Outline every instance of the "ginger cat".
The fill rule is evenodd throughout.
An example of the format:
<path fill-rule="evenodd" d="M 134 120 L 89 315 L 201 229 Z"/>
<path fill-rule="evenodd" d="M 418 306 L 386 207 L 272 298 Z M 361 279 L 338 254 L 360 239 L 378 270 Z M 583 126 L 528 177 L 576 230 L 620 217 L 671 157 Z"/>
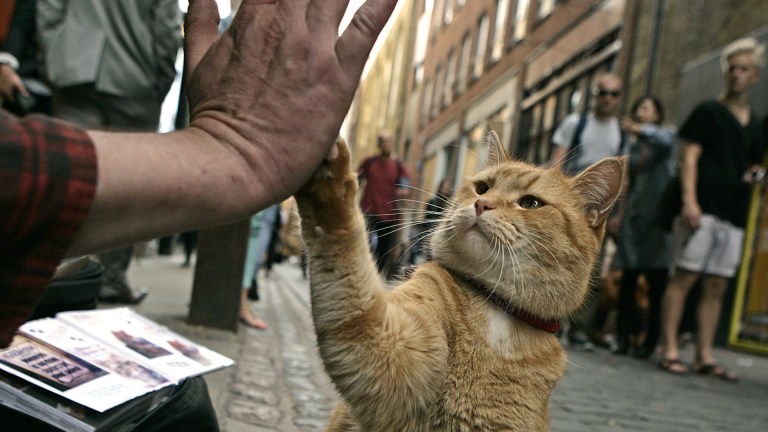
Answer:
<path fill-rule="evenodd" d="M 558 320 L 567 318 L 582 303 L 600 250 L 609 211 L 621 194 L 625 165 L 623 158 L 605 159 L 572 179 L 555 169 L 539 168 L 509 158 L 496 140 L 491 140 L 488 167 L 466 181 L 447 209 L 431 240 L 434 261 L 419 266 L 411 277 L 392 290 L 386 288 L 370 255 L 364 220 L 356 202 L 357 178 L 350 168 L 349 153 L 344 141 L 337 141 L 338 156 L 327 162 L 296 196 L 309 255 L 312 311 L 320 353 L 327 371 L 344 400 L 334 411 L 327 431 L 363 432 L 492 431 L 545 431 L 549 429 L 549 395 L 564 372 L 566 356 L 554 334 Z"/>

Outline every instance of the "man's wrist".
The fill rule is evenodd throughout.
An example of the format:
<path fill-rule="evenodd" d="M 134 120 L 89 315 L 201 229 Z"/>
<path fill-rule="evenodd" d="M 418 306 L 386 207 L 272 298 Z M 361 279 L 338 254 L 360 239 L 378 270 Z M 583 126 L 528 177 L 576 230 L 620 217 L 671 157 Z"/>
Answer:
<path fill-rule="evenodd" d="M 19 63 L 15 56 L 7 52 L 0 52 L 0 66 L 6 65 L 7 66 L 16 71 L 19 67 Z"/>

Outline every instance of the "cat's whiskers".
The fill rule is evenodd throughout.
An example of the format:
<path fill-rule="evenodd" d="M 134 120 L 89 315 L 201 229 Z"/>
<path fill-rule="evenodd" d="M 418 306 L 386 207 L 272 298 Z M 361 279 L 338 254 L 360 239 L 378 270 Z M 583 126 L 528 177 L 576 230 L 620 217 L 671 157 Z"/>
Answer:
<path fill-rule="evenodd" d="M 526 232 L 525 235 L 521 235 L 521 239 L 522 238 L 541 247 L 545 252 L 549 254 L 554 262 L 557 269 L 562 267 L 557 257 L 554 253 L 546 244 L 541 241 L 541 237 L 532 232 Z M 537 247 L 532 249 L 538 254 L 538 258 L 542 258 L 541 253 Z M 545 260 L 541 260 L 541 262 L 548 262 Z"/>
<path fill-rule="evenodd" d="M 436 193 L 430 192 L 424 189 L 420 188 L 410 185 L 401 185 L 401 187 L 421 192 L 426 194 L 432 197 L 436 197 L 448 203 L 450 202 L 450 201 L 444 198 L 443 198 Z M 422 203 L 426 204 L 426 201 Z"/>
<path fill-rule="evenodd" d="M 573 160 L 575 159 L 577 155 L 581 152 L 581 148 L 583 145 L 582 143 L 578 143 L 578 144 L 574 146 L 570 149 L 568 151 L 563 157 L 562 166 L 565 167 Z"/>

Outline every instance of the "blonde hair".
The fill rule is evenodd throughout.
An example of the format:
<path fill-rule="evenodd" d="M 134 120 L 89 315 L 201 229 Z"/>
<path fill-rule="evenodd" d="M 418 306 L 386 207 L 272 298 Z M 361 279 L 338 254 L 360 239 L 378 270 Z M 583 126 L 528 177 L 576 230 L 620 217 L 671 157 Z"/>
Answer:
<path fill-rule="evenodd" d="M 738 39 L 724 48 L 720 58 L 721 69 L 724 74 L 727 71 L 729 66 L 729 60 L 734 56 L 738 54 L 747 53 L 752 55 L 756 67 L 761 71 L 765 65 L 765 46 L 752 37 L 748 37 L 746 38 Z"/>

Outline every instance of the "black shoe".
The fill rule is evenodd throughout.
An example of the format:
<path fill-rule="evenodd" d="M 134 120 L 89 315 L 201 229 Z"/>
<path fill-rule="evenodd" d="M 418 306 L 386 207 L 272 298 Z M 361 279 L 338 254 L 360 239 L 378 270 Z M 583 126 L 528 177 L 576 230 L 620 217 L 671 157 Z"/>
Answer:
<path fill-rule="evenodd" d="M 248 299 L 255 301 L 257 301 L 260 299 L 258 289 L 258 285 L 256 279 L 257 278 L 254 278 L 250 287 L 247 294 Z"/>
<path fill-rule="evenodd" d="M 578 332 L 573 335 L 569 335 L 569 346 L 576 351 L 582 351 L 591 352 L 595 350 L 595 346 L 583 332 Z"/>
<path fill-rule="evenodd" d="M 628 338 L 624 337 L 618 337 L 617 342 L 616 348 L 612 351 L 612 354 L 617 355 L 628 355 L 629 353 L 629 342 Z"/>
<path fill-rule="evenodd" d="M 632 356 L 633 357 L 639 359 L 646 359 L 650 358 L 654 351 L 653 349 L 648 349 L 648 348 L 644 346 L 640 346 L 633 351 Z"/>
<path fill-rule="evenodd" d="M 138 305 L 144 301 L 148 294 L 148 290 L 144 287 L 139 288 L 137 293 L 133 294 L 129 297 L 110 296 L 108 297 L 99 297 L 99 301 L 106 303 L 117 303 L 133 305 Z"/>

